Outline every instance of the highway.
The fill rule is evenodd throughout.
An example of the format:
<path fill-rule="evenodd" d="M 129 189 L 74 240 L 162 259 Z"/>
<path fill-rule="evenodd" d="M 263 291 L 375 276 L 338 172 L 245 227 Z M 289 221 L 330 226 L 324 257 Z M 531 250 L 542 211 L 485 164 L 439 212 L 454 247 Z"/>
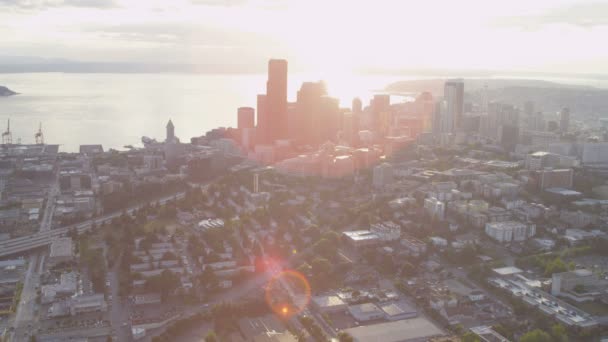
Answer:
<path fill-rule="evenodd" d="M 55 199 L 60 192 L 59 183 L 59 173 L 56 173 L 55 180 L 50 188 L 45 208 L 41 222 L 40 228 L 40 232 L 51 230 L 52 222 L 52 218 L 54 213 L 55 207 Z"/>
<path fill-rule="evenodd" d="M 14 321 L 13 326 L 15 328 L 14 335 L 15 340 L 20 341 L 26 341 L 28 334 L 33 334 L 32 328 L 35 324 L 35 318 L 36 296 L 37 298 L 36 288 L 39 284 L 39 275 L 38 271 L 40 258 L 38 254 L 33 254 L 29 257 L 28 266 L 24 281 L 23 288 Z"/>
<path fill-rule="evenodd" d="M 38 233 L 28 236 L 7 240 L 0 244 L 0 257 L 2 257 L 25 252 L 48 245 L 52 239 L 66 234 L 70 229 L 75 228 L 80 233 L 90 229 L 93 224 L 99 225 L 104 223 L 109 222 L 113 219 L 122 215 L 124 211 L 116 212 L 75 224 L 51 230 L 50 225 L 52 213 L 45 214 L 41 224 L 41 228 Z M 171 195 L 145 203 L 139 204 L 131 207 L 126 210 L 127 214 L 132 214 L 136 210 L 148 204 L 158 204 L 162 205 L 172 200 L 184 198 L 185 194 L 185 190 Z"/>

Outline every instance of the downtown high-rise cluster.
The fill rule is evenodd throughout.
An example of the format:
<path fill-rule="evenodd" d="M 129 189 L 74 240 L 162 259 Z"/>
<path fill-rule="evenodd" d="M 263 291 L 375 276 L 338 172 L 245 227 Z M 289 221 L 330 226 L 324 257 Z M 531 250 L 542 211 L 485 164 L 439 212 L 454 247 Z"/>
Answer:
<path fill-rule="evenodd" d="M 353 98 L 351 107 L 341 107 L 338 99 L 330 96 L 323 81 L 303 83 L 298 91 L 295 102 L 288 102 L 288 64 L 286 60 L 271 59 L 268 65 L 268 76 L 265 94 L 257 95 L 257 110 L 251 107 L 242 107 L 238 109 L 238 125 L 231 135 L 251 157 L 265 164 L 270 164 L 305 153 L 318 151 L 322 145 L 329 142 L 336 146 L 342 146 L 354 149 L 372 149 L 380 155 L 417 138 L 422 132 L 431 132 L 435 105 L 433 97 L 428 91 L 421 94 L 414 101 L 392 104 L 390 94 L 375 94 L 366 107 L 359 98 Z M 463 87 L 461 82 L 456 84 L 453 91 L 449 92 L 447 98 L 449 115 L 453 118 L 448 125 L 452 127 L 461 121 L 463 109 Z"/>

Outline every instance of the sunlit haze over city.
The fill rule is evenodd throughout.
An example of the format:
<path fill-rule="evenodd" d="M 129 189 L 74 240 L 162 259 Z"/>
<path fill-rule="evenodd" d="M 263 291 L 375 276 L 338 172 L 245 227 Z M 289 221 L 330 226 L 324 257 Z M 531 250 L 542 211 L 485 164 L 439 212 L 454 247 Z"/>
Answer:
<path fill-rule="evenodd" d="M 580 0 L 443 1 L 377 0 L 0 0 L 0 342 L 140 342 L 608 342 L 608 22 L 608 2 Z"/>

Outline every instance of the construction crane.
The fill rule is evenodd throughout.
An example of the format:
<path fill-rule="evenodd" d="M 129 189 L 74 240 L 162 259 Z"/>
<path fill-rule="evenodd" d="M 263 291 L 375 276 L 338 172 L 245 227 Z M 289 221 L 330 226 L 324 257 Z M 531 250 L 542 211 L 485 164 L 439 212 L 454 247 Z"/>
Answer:
<path fill-rule="evenodd" d="M 10 131 L 10 119 L 8 119 L 7 124 L 7 128 L 6 132 L 2 133 L 2 144 L 5 145 L 11 145 L 12 143 L 12 134 Z"/>
<path fill-rule="evenodd" d="M 39 129 L 37 133 L 35 135 L 35 141 L 37 145 L 43 145 L 44 143 L 44 136 L 41 127 L 41 122 L 39 125 Z"/>

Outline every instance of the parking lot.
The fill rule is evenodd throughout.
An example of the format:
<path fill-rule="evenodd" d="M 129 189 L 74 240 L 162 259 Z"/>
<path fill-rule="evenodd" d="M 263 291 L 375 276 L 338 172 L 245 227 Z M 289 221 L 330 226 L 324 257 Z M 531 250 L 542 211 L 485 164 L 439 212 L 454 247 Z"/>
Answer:
<path fill-rule="evenodd" d="M 336 313 L 328 314 L 328 316 L 331 321 L 331 325 L 336 329 L 340 331 L 346 329 L 353 327 L 358 326 L 358 324 L 355 320 L 349 313 L 345 312 Z"/>
<path fill-rule="evenodd" d="M 108 327 L 110 324 L 103 313 L 89 313 L 85 314 L 79 314 L 78 317 L 70 317 L 40 320 L 40 332 L 45 333 L 53 333 L 77 329 Z"/>

